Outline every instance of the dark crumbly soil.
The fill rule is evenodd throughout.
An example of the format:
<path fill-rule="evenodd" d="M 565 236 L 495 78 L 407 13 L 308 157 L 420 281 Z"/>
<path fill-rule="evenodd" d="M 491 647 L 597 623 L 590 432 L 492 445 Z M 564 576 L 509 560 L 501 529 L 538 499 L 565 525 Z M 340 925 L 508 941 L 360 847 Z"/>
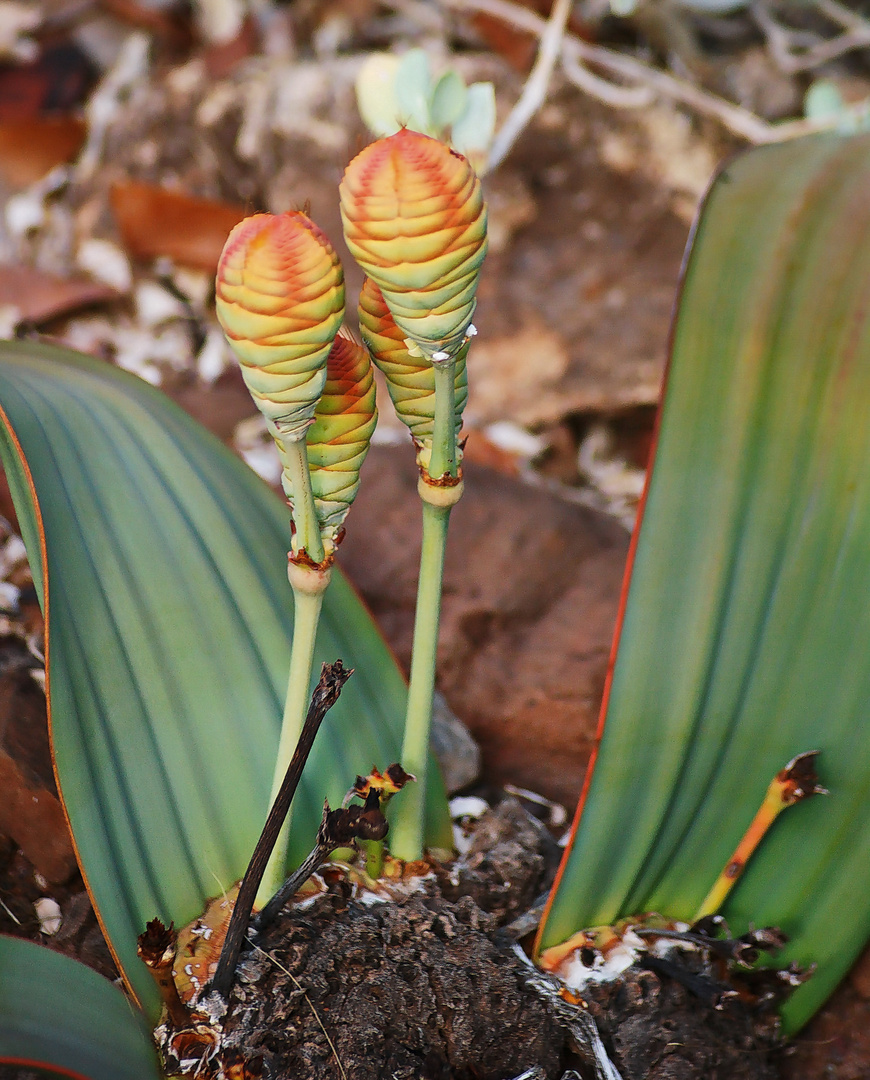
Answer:
<path fill-rule="evenodd" d="M 775 1022 L 772 1016 L 756 1015 L 740 1003 L 730 1002 L 721 1010 L 714 1009 L 694 997 L 682 986 L 671 980 L 663 981 L 650 971 L 632 968 L 618 981 L 591 987 L 584 996 L 604 1041 L 625 1080 L 688 1080 L 701 1077 L 711 1080 L 760 1080 L 779 1076 L 773 1060 L 777 1043 Z"/>
<path fill-rule="evenodd" d="M 525 989 L 520 962 L 492 940 L 496 924 L 467 897 L 452 905 L 428 891 L 399 904 L 380 904 L 368 907 L 353 902 L 341 909 L 341 900 L 318 904 L 311 913 L 292 918 L 262 945 L 296 978 L 289 977 L 263 956 L 248 967 L 253 983 L 239 986 L 235 1028 L 228 1042 L 243 1045 L 248 1055 L 263 1054 L 266 1074 L 339 1079 L 336 1057 L 353 1080 L 446 1080 L 456 1077 L 496 1080 L 515 1076 L 531 1066 L 542 1065 L 550 1076 L 559 1074 L 565 1036 L 543 1002 Z M 329 1031 L 333 1052 L 314 1012 Z"/>
<path fill-rule="evenodd" d="M 243 962 L 224 1024 L 224 1060 L 245 1059 L 245 1076 L 323 1080 L 493 1080 L 509 1080 L 536 1066 L 540 1080 L 558 1078 L 571 1067 L 587 1078 L 596 1076 L 589 1051 L 577 1042 L 585 1011 L 567 1002 L 516 954 L 508 927 L 518 910 L 543 891 L 554 869 L 556 852 L 551 838 L 511 799 L 483 818 L 472 848 L 454 867 L 420 883 L 419 890 L 394 902 L 362 903 L 342 879 L 305 908 L 287 909 Z M 773 1077 L 771 1022 L 755 1018 L 738 1002 L 718 1014 L 673 983 L 661 983 L 655 974 L 632 969 L 621 983 L 597 989 L 589 1004 L 613 1059 L 625 1080 L 765 1080 Z"/>

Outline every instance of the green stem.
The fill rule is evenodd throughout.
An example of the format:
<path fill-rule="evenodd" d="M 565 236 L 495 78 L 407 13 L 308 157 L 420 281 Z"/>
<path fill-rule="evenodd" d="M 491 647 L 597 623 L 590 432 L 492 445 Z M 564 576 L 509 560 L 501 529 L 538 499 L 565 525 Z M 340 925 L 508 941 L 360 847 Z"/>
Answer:
<path fill-rule="evenodd" d="M 433 442 L 428 475 L 434 480 L 438 480 L 447 475 L 454 477 L 458 476 L 455 409 L 455 388 L 456 360 L 434 363 L 435 395 L 435 409 L 433 427 Z"/>
<path fill-rule="evenodd" d="M 401 859 L 412 860 L 422 858 L 425 821 L 426 785 L 440 610 L 444 555 L 450 508 L 437 506 L 424 502 L 422 544 L 409 690 L 404 738 L 400 760 L 404 769 L 416 776 L 416 782 L 406 787 L 397 803 L 397 813 L 390 838 L 391 851 Z"/>
<path fill-rule="evenodd" d="M 305 438 L 297 440 L 286 440 L 282 442 L 283 450 L 283 465 L 290 482 L 290 489 L 293 493 L 293 518 L 295 529 L 292 545 L 293 552 L 297 554 L 303 549 L 313 563 L 320 563 L 326 558 L 313 497 Z"/>
<path fill-rule="evenodd" d="M 401 763 L 406 770 L 416 776 L 416 783 L 405 788 L 392 829 L 390 847 L 393 854 L 407 861 L 421 858 L 424 850 L 427 777 L 445 548 L 450 511 L 462 492 L 462 483 L 444 485 L 436 483 L 446 477 L 458 478 L 455 414 L 455 360 L 434 363 L 435 397 L 432 451 L 427 475 L 421 476 L 418 491 L 423 502 L 422 544 L 409 690 Z"/>
<path fill-rule="evenodd" d="M 376 880 L 382 875 L 384 862 L 384 840 L 370 840 L 364 841 L 362 845 L 365 852 L 366 860 L 366 872 L 371 879 Z"/>
<path fill-rule="evenodd" d="M 316 574 L 323 581 L 320 590 L 299 588 L 294 583 L 294 625 L 289 676 L 277 758 L 274 773 L 269 805 L 273 803 L 279 791 L 300 735 L 307 711 L 316 636 L 325 588 L 329 578 L 329 574 L 311 570 L 312 585 Z M 286 877 L 291 813 L 288 814 L 267 865 L 255 902 L 258 908 L 262 907 L 278 889 Z M 303 568 L 295 567 L 297 573 Z"/>

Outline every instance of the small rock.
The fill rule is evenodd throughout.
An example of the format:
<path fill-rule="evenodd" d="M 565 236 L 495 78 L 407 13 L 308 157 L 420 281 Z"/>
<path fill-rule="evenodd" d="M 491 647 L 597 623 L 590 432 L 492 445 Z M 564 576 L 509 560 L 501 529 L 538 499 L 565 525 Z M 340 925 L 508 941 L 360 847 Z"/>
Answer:
<path fill-rule="evenodd" d="M 433 707 L 431 738 L 432 749 L 439 763 L 448 795 L 472 784 L 480 775 L 481 761 L 480 749 L 466 727 L 451 710 L 442 694 L 436 692 Z"/>
<path fill-rule="evenodd" d="M 34 906 L 40 925 L 41 932 L 47 936 L 53 936 L 60 930 L 62 921 L 60 905 L 53 899 L 49 897 L 41 897 L 34 902 Z"/>

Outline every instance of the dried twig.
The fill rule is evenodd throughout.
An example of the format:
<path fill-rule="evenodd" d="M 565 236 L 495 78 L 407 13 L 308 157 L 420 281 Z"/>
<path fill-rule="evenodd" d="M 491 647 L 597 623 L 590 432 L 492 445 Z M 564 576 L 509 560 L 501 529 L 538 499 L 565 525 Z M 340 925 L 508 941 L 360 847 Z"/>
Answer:
<path fill-rule="evenodd" d="M 520 97 L 493 141 L 487 164 L 489 170 L 496 168 L 511 149 L 519 135 L 545 101 L 553 70 L 559 58 L 568 18 L 571 8 L 571 0 L 555 0 L 551 13 L 540 34 L 540 46 L 534 66 L 527 79 Z"/>
<path fill-rule="evenodd" d="M 816 0 L 815 6 L 817 10 L 832 22 L 844 29 L 870 28 L 870 22 L 858 12 L 835 0 Z"/>
<path fill-rule="evenodd" d="M 364 806 L 356 805 L 333 810 L 325 802 L 322 820 L 317 836 L 315 847 L 301 865 L 286 880 L 253 921 L 254 927 L 259 933 L 272 922 L 284 905 L 329 856 L 337 848 L 353 846 L 357 841 L 381 841 L 387 834 L 388 824 L 380 809 L 379 792 L 371 789 Z"/>
<path fill-rule="evenodd" d="M 327 712 L 337 700 L 344 684 L 353 672 L 344 668 L 338 659 L 333 665 L 323 664 L 319 682 L 313 693 L 307 716 L 282 785 L 272 806 L 244 877 L 230 921 L 211 989 L 226 998 L 232 985 L 239 956 L 246 933 L 254 901 L 268 861 L 287 814 L 318 730 Z"/>
<path fill-rule="evenodd" d="M 847 53 L 858 49 L 870 47 L 870 23 L 855 13 L 848 13 L 853 17 L 846 19 L 847 10 L 831 0 L 817 4 L 819 10 L 838 25 L 845 26 L 845 32 L 830 39 L 822 40 L 803 48 L 798 45 L 798 33 L 781 24 L 775 19 L 766 5 L 762 3 L 753 4 L 750 11 L 759 28 L 764 32 L 771 55 L 778 67 L 786 74 L 794 74 L 811 70 Z"/>
<path fill-rule="evenodd" d="M 805 119 L 772 124 L 753 113 L 670 73 L 656 69 L 632 56 L 586 42 L 570 34 L 565 34 L 562 41 L 562 55 L 570 57 L 575 63 L 572 80 L 585 91 L 608 104 L 614 104 L 614 97 L 619 98 L 622 107 L 641 107 L 649 103 L 649 97 L 638 98 L 637 102 L 627 101 L 623 95 L 630 90 L 644 89 L 656 97 L 684 105 L 701 115 L 714 119 L 733 134 L 753 144 L 767 144 L 786 141 L 809 134 L 838 127 L 843 118 Z M 539 37 L 545 33 L 548 22 L 533 12 L 507 0 L 443 0 L 444 4 L 457 11 L 485 13 Z M 577 78 L 577 66 L 597 68 L 629 85 L 610 84 L 605 91 L 595 79 Z M 863 114 L 861 106 L 855 106 L 855 117 Z"/>
<path fill-rule="evenodd" d="M 638 108 L 647 106 L 655 100 L 655 92 L 651 87 L 639 85 L 631 86 L 621 86 L 600 77 L 583 65 L 570 47 L 563 50 L 562 67 L 567 79 L 580 89 L 608 105 L 617 108 Z"/>

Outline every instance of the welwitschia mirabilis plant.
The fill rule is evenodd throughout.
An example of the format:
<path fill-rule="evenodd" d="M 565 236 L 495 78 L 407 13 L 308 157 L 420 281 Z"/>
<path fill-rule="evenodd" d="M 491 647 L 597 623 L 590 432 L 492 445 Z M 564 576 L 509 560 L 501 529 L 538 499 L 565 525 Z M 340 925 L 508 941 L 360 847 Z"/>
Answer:
<path fill-rule="evenodd" d="M 465 366 L 481 265 L 486 253 L 486 209 L 479 180 L 467 160 L 435 139 L 404 129 L 367 147 L 349 164 L 340 187 L 342 220 L 348 248 L 369 276 L 360 304 L 361 330 L 376 362 L 385 374 L 400 418 L 408 424 L 417 444 L 420 479 L 418 489 L 423 505 L 423 535 L 407 718 L 401 760 L 403 767 L 420 779 L 405 791 L 394 819 L 390 850 L 402 859 L 418 859 L 423 853 L 425 771 L 428 758 L 444 554 L 450 511 L 462 494 L 461 449 L 457 439 L 465 397 Z"/>
<path fill-rule="evenodd" d="M 241 878 L 263 825 L 276 755 L 293 628 L 293 602 L 286 575 L 287 507 L 239 459 L 154 388 L 104 362 L 34 342 L 0 343 L 0 452 L 46 614 L 49 721 L 56 772 L 85 881 L 125 980 L 154 1020 L 159 1006 L 153 980 L 136 955 L 136 938 L 154 917 L 183 927 Z M 296 798 L 289 859 L 301 863 L 320 826 L 324 796 L 338 806 L 361 762 L 398 760 L 407 689 L 369 615 L 335 567 L 316 641 L 315 662 L 342 659 L 356 669 L 315 745 Z M 437 843 L 449 822 L 437 772 L 430 784 L 429 843 Z"/>
<path fill-rule="evenodd" d="M 784 763 L 801 752 L 818 750 L 817 769 L 829 796 L 795 805 L 772 828 L 721 909 L 733 931 L 752 925 L 779 925 L 791 940 L 775 963 L 818 964 L 817 971 L 783 1007 L 786 1030 L 797 1030 L 829 994 L 870 935 L 870 559 L 870 135 L 847 138 L 829 135 L 759 149 L 736 159 L 720 173 L 701 215 L 685 273 L 653 467 L 631 560 L 630 587 L 620 620 L 618 651 L 606 692 L 598 755 L 538 945 L 547 949 L 581 929 L 649 910 L 688 921 L 696 914 Z"/>
<path fill-rule="evenodd" d="M 375 392 L 367 350 L 338 334 L 344 314 L 344 277 L 338 257 L 322 231 L 303 213 L 296 211 L 277 216 L 261 214 L 245 219 L 230 233 L 219 263 L 216 284 L 216 311 L 229 341 L 240 360 L 244 379 L 272 434 L 282 462 L 282 483 L 291 508 L 293 530 L 287 571 L 294 595 L 295 629 L 279 750 L 273 777 L 271 801 L 276 797 L 300 733 L 307 708 L 317 628 L 341 527 L 359 485 L 359 471 L 367 452 L 376 421 Z M 258 898 L 264 904 L 286 876 L 289 820 L 273 850 Z"/>

